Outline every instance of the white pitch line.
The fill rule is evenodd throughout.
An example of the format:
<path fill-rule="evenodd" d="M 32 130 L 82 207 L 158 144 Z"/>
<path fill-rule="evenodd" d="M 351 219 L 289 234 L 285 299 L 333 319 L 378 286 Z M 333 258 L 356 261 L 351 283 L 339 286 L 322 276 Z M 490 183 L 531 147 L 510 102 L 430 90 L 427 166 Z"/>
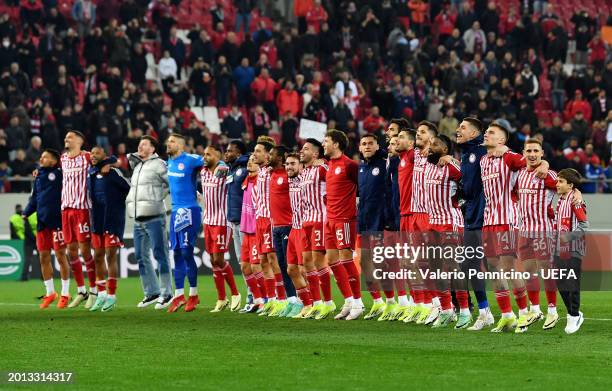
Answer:
<path fill-rule="evenodd" d="M 38 306 L 38 304 L 28 303 L 4 303 L 0 302 L 0 306 Z M 585 318 L 586 320 L 603 321 L 612 321 L 612 319 L 608 318 Z"/>

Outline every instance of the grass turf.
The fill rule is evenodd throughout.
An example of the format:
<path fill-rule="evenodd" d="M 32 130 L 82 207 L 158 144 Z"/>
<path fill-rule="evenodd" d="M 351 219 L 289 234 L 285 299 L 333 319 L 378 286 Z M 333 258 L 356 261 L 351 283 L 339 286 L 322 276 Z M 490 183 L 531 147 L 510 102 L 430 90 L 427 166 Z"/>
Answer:
<path fill-rule="evenodd" d="M 587 319 L 577 335 L 564 335 L 565 311 L 558 297 L 561 319 L 555 330 L 543 331 L 540 324 L 521 335 L 446 329 L 433 330 L 427 327 L 393 322 L 277 319 L 227 312 L 210 314 L 215 299 L 211 277 L 200 277 L 201 304 L 195 312 L 171 314 L 135 307 L 142 295 L 139 280 L 132 278 L 118 281 L 118 308 L 108 313 L 90 313 L 81 307 L 75 310 L 38 309 L 34 297 L 43 291 L 42 283 L 35 281 L 25 283 L 2 282 L 0 292 L 0 371 L 74 371 L 74 381 L 70 389 L 143 389 L 152 390 L 173 388 L 200 389 L 303 390 L 348 389 L 358 390 L 410 388 L 425 389 L 513 389 L 524 390 L 546 388 L 550 390 L 573 388 L 583 385 L 589 389 L 612 389 L 612 321 Z M 587 318 L 612 319 L 612 292 L 584 292 L 582 309 Z M 40 389 L 40 385 L 9 385 L 1 378 L 0 389 Z"/>

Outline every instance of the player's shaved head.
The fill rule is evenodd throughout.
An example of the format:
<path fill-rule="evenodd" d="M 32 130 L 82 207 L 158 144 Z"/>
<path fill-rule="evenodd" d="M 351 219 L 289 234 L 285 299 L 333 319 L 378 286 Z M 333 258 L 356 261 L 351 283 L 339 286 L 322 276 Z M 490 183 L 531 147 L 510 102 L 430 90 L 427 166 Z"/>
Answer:
<path fill-rule="evenodd" d="M 170 157 L 174 157 L 180 155 L 184 150 L 185 145 L 186 141 L 184 136 L 180 134 L 176 133 L 172 133 L 168 138 L 166 142 L 167 152 Z"/>

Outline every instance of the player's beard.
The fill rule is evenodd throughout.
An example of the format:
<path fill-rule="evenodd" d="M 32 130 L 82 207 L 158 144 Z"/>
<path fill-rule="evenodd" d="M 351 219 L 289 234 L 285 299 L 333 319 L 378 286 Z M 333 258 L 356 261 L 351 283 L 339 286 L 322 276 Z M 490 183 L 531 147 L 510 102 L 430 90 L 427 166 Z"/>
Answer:
<path fill-rule="evenodd" d="M 441 153 L 436 153 L 430 152 L 430 153 L 427 157 L 428 162 L 432 164 L 437 165 L 442 155 Z"/>

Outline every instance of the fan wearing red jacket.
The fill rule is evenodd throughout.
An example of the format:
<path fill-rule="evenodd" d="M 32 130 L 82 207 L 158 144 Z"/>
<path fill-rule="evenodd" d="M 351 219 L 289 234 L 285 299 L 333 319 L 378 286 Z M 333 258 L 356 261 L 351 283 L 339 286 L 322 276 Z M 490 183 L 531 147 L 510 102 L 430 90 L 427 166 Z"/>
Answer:
<path fill-rule="evenodd" d="M 364 312 L 364 307 L 361 297 L 359 272 L 354 262 L 352 253 L 355 244 L 356 228 L 356 204 L 358 173 L 358 164 L 342 153 L 348 145 L 348 138 L 344 132 L 337 130 L 329 130 L 325 137 L 323 145 L 325 154 L 329 159 L 329 167 L 326 175 L 327 195 L 327 217 L 325 225 L 325 244 L 328 261 L 340 290 L 345 298 L 345 302 L 341 311 L 334 319 L 356 320 Z"/>

